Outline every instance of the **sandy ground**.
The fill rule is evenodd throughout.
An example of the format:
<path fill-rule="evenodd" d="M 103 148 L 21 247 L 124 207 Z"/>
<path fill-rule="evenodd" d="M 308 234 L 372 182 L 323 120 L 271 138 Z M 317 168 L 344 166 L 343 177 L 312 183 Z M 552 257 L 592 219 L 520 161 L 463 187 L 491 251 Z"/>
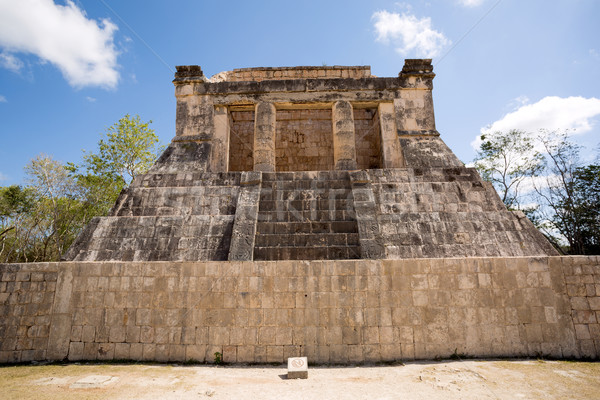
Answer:
<path fill-rule="evenodd" d="M 362 367 L 309 367 L 309 378 L 305 380 L 288 380 L 285 366 L 256 366 L 246 367 L 195 365 L 103 364 L 29 365 L 0 367 L 0 399 L 208 399 L 445 399 L 600 399 L 600 363 L 584 362 L 522 360 L 501 361 L 486 360 L 412 362 L 402 365 Z"/>

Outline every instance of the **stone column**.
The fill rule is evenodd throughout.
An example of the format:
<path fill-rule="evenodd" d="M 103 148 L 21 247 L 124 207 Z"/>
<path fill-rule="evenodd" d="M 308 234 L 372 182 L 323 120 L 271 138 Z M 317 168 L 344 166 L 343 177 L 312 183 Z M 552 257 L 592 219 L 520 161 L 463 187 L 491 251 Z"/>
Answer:
<path fill-rule="evenodd" d="M 347 101 L 338 101 L 333 104 L 332 113 L 333 135 L 334 167 L 337 170 L 350 170 L 357 169 L 355 141 L 355 131 L 352 105 Z"/>
<path fill-rule="evenodd" d="M 398 137 L 395 119 L 396 119 L 395 111 L 393 103 L 379 103 L 378 108 L 379 121 L 380 123 L 382 155 L 383 161 L 383 168 L 400 168 L 405 166 L 403 156 Z"/>
<path fill-rule="evenodd" d="M 254 171 L 271 172 L 275 172 L 275 148 L 276 126 L 276 111 L 275 107 L 272 103 L 264 102 L 256 103 L 255 114 L 255 118 L 254 149 L 253 153 L 254 157 Z"/>
<path fill-rule="evenodd" d="M 212 139 L 210 170 L 212 172 L 228 172 L 229 150 L 229 140 L 230 132 L 228 108 L 225 106 L 215 106 L 214 113 L 214 135 Z"/>

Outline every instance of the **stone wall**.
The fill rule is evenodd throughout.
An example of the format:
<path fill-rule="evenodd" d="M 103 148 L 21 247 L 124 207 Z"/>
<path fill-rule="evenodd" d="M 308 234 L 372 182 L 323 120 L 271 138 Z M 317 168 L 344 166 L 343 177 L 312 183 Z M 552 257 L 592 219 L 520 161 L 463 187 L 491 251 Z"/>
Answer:
<path fill-rule="evenodd" d="M 275 168 L 274 141 L 270 131 L 276 127 L 285 140 L 279 142 L 279 153 L 283 153 L 286 142 L 295 143 L 294 131 L 309 137 L 319 137 L 326 121 L 320 119 L 297 119 L 293 113 L 309 113 L 308 109 L 317 110 L 332 109 L 333 142 L 327 157 L 333 154 L 333 168 L 347 170 L 362 168 L 386 168 L 434 166 L 458 166 L 463 165 L 440 140 L 435 125 L 432 92 L 434 75 L 430 59 L 407 60 L 398 77 L 379 78 L 372 76 L 368 66 L 337 66 L 249 68 L 224 71 L 207 80 L 199 66 L 178 66 L 174 81 L 177 106 L 176 136 L 173 141 L 194 141 L 203 144 L 211 156 L 200 163 L 203 171 L 220 172 L 249 170 L 248 165 L 257 171 L 291 171 L 290 167 Z M 270 129 L 254 136 L 254 141 L 247 142 L 252 127 L 246 123 L 244 128 L 235 125 L 236 117 L 233 113 L 260 106 L 264 114 L 256 114 L 258 125 Z M 378 110 L 380 120 L 373 120 L 365 127 L 364 109 L 375 110 L 381 107 L 386 111 Z M 323 170 L 322 166 L 309 164 L 318 156 L 309 155 L 308 163 L 293 168 L 298 171 Z M 370 131 L 372 127 L 383 131 L 369 136 L 366 141 L 353 140 L 355 127 L 359 134 Z M 288 129 L 286 113 L 290 113 L 294 123 L 302 127 L 301 131 Z M 261 148 L 254 148 L 251 156 L 240 144 L 256 144 Z M 275 118 L 270 111 L 273 106 L 282 118 Z M 384 151 L 377 142 L 381 140 L 380 135 L 384 138 Z M 289 154 L 279 155 L 280 161 Z M 307 155 L 298 155 L 299 160 Z"/>
<path fill-rule="evenodd" d="M 373 169 L 382 168 L 381 140 L 379 116 L 377 109 L 354 109 L 354 117 L 355 133 L 357 169 Z"/>
<path fill-rule="evenodd" d="M 308 171 L 333 170 L 333 149 L 332 116 L 331 109 L 283 109 L 276 112 L 276 171 Z M 382 167 L 381 143 L 379 116 L 376 109 L 372 108 L 367 109 L 359 108 L 354 110 L 354 119 L 357 169 L 370 169 Z M 254 111 L 231 111 L 230 132 L 229 171 L 249 171 L 253 170 Z"/>
<path fill-rule="evenodd" d="M 473 168 L 414 168 L 341 171 L 252 172 L 250 181 L 244 184 L 240 179 L 245 172 L 214 173 L 189 171 L 195 165 L 186 161 L 189 154 L 198 151 L 200 144 L 185 143 L 171 143 L 167 151 L 171 155 L 162 159 L 146 174 L 138 176 L 126 191 L 121 194 L 109 216 L 93 218 L 64 256 L 65 261 L 213 261 L 227 260 L 239 250 L 231 241 L 236 223 L 245 226 L 243 234 L 249 240 L 236 243 L 248 247 L 246 260 L 252 260 L 252 249 L 259 234 L 274 235 L 258 247 L 296 247 L 293 251 L 277 251 L 278 257 L 266 259 L 336 259 L 357 257 L 375 259 L 558 255 L 556 251 L 523 214 L 508 212 L 491 185 L 483 182 Z M 356 245 L 356 232 L 359 240 L 359 251 L 345 249 L 336 257 L 340 246 Z M 277 222 L 263 233 L 258 223 Z M 297 233 L 312 234 L 311 238 L 298 237 Z M 249 183 L 254 188 L 252 194 L 247 193 Z M 175 172 L 178 162 L 183 172 Z M 247 205 L 239 208 L 240 201 Z M 314 251 L 309 247 L 322 247 Z M 340 233 L 353 235 L 341 237 Z"/>
<path fill-rule="evenodd" d="M 103 360 L 118 359 L 172 361 L 194 360 L 212 362 L 216 351 L 222 353 L 226 362 L 282 362 L 289 356 L 306 355 L 311 363 L 355 363 L 447 357 L 455 353 L 474 357 L 503 356 L 599 357 L 600 261 L 598 257 L 530 257 L 526 258 L 493 258 L 246 262 L 79 262 L 0 265 L 0 362 L 16 362 L 36 360 Z"/>
<path fill-rule="evenodd" d="M 566 289 L 570 300 L 576 337 L 581 349 L 581 354 L 592 354 L 600 352 L 600 269 L 597 263 L 593 263 L 591 258 L 581 257 L 573 257 L 562 263 L 562 267 L 566 284 Z"/>
<path fill-rule="evenodd" d="M 275 140 L 276 166 L 276 171 L 325 171 L 333 169 L 333 140 L 331 116 L 331 109 L 320 110 L 316 109 L 296 109 L 292 110 L 278 110 L 276 114 L 276 136 Z"/>
<path fill-rule="evenodd" d="M 229 171 L 252 171 L 254 166 L 253 152 L 254 132 L 254 127 L 255 111 L 231 111 L 230 134 L 229 165 Z"/>
<path fill-rule="evenodd" d="M 222 76 L 223 80 L 232 82 L 241 81 L 255 81 L 272 80 L 295 79 L 318 79 L 349 78 L 358 79 L 371 77 L 370 66 L 305 66 L 303 67 L 272 67 L 242 68 L 218 74 Z"/>
<path fill-rule="evenodd" d="M 47 358 L 48 342 L 55 298 L 58 269 L 56 263 L 34 263 L 28 264 L 0 265 L 0 362 L 10 362 L 42 360 Z"/>

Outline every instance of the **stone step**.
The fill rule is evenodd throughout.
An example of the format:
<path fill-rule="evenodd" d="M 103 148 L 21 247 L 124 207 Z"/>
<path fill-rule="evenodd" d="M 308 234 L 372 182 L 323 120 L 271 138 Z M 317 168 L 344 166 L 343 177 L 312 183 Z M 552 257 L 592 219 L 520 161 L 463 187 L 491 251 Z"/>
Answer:
<path fill-rule="evenodd" d="M 257 234 L 255 240 L 255 247 L 321 247 L 344 246 L 348 245 L 355 246 L 359 246 L 359 237 L 357 233 L 337 233 L 331 234 Z"/>
<path fill-rule="evenodd" d="M 412 182 L 474 182 L 479 181 L 479 176 L 474 168 L 458 167 L 452 168 L 418 168 L 380 169 L 372 169 L 368 170 L 370 176 L 371 176 L 373 183 Z"/>
<path fill-rule="evenodd" d="M 329 180 L 336 181 L 345 181 L 349 180 L 349 173 L 346 171 L 299 171 L 295 172 L 263 172 L 262 175 L 263 182 L 278 181 L 314 181 L 312 180 L 325 181 Z"/>
<path fill-rule="evenodd" d="M 352 199 L 353 194 L 351 189 L 311 189 L 293 190 L 283 189 L 271 190 L 262 188 L 260 198 L 261 201 L 272 201 L 276 200 L 280 201 L 289 200 L 319 200 Z"/>
<path fill-rule="evenodd" d="M 217 187 L 238 186 L 240 183 L 241 172 L 220 173 L 198 172 L 187 172 L 185 173 L 150 173 L 137 176 L 131 187 L 144 187 L 148 188 L 155 187 L 192 187 L 213 186 Z"/>
<path fill-rule="evenodd" d="M 333 247 L 305 247 L 301 248 L 295 247 L 254 247 L 254 260 L 258 261 L 269 260 L 319 260 L 342 259 L 359 259 L 361 253 L 360 246 L 337 246 Z"/>
<path fill-rule="evenodd" d="M 302 211 L 319 210 L 323 211 L 348 210 L 353 210 L 353 199 L 335 199 L 333 200 L 295 200 L 273 201 L 265 200 L 259 202 L 259 212 L 288 211 Z"/>
<path fill-rule="evenodd" d="M 293 211 L 270 211 L 272 212 L 263 211 L 259 212 L 257 220 L 260 222 L 314 222 L 355 221 L 356 218 L 354 210 L 344 210 L 321 210 Z"/>
<path fill-rule="evenodd" d="M 113 212 L 118 216 L 157 216 L 180 215 L 235 215 L 239 187 L 212 187 L 185 188 L 181 187 L 173 188 L 162 187 L 158 188 L 130 188 L 119 200 Z"/>
<path fill-rule="evenodd" d="M 457 212 L 407 212 L 383 214 L 378 214 L 377 219 L 379 223 L 384 223 L 399 224 L 404 223 L 435 222 L 475 222 L 484 224 L 498 222 L 517 222 L 516 218 L 512 213 L 499 211 L 489 212 L 483 212 L 459 211 Z"/>
<path fill-rule="evenodd" d="M 306 234 L 311 233 L 323 234 L 330 233 L 357 233 L 358 231 L 357 221 L 340 221 L 318 222 L 314 221 L 308 222 L 264 222 L 258 221 L 256 230 L 257 234 L 291 234 L 302 233 Z"/>

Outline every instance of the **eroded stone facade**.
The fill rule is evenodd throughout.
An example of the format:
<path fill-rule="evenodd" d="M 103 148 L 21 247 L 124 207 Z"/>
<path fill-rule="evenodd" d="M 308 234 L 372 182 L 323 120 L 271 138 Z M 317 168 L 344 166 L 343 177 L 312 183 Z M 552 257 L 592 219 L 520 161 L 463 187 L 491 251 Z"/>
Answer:
<path fill-rule="evenodd" d="M 149 173 L 137 177 L 122 195 L 108 217 L 94 219 L 64 258 L 79 261 L 115 260 L 132 261 L 155 261 L 329 259 L 385 259 L 435 257 L 504 256 L 537 256 L 557 254 L 553 248 L 522 214 L 507 211 L 490 184 L 484 183 L 475 170 L 464 166 L 443 142 L 435 126 L 432 93 L 434 75 L 430 60 L 407 60 L 397 78 L 372 77 L 369 67 L 298 67 L 237 69 L 207 79 L 198 66 L 178 67 L 174 82 L 177 101 L 176 137 Z"/>
<path fill-rule="evenodd" d="M 338 67 L 252 68 L 224 72 L 207 80 L 198 66 L 178 67 L 175 80 L 177 103 L 176 137 L 148 173 L 138 176 L 120 196 L 108 217 L 94 218 L 65 256 L 67 263 L 0 264 L 0 363 L 40 360 L 124 360 L 213 362 L 215 352 L 221 353 L 225 362 L 249 363 L 282 362 L 289 357 L 306 356 L 310 363 L 356 363 L 438 358 L 459 354 L 478 357 L 536 356 L 597 358 L 600 354 L 600 259 L 596 257 L 556 257 L 551 245 L 522 213 L 508 212 L 491 185 L 483 181 L 474 169 L 464 167 L 436 132 L 431 92 L 433 75 L 430 60 L 408 60 L 397 78 L 372 77 L 369 67 Z"/>

